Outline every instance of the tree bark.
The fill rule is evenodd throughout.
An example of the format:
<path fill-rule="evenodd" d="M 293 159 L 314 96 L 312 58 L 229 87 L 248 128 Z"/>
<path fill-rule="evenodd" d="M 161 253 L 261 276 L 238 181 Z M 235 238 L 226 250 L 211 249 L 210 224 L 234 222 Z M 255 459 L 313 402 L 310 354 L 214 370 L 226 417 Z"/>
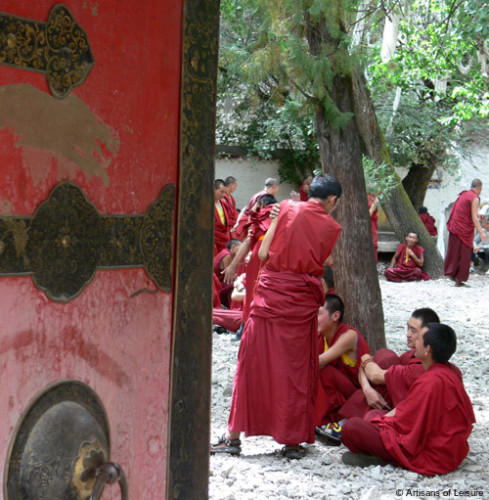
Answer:
<path fill-rule="evenodd" d="M 326 115 L 324 105 L 318 104 L 316 112 L 316 126 L 319 148 L 324 171 L 330 173 L 341 182 L 344 191 L 334 215 L 343 228 L 333 254 L 335 287 L 345 303 L 345 321 L 359 329 L 366 339 L 372 352 L 385 346 L 384 320 L 381 293 L 378 279 L 362 162 L 362 152 L 359 138 L 360 134 L 355 120 L 349 120 L 345 126 L 339 129 L 332 126 Z M 335 77 L 330 97 L 339 110 L 344 113 L 353 113 L 354 108 L 352 79 L 348 77 Z M 308 32 L 309 46 L 312 54 L 317 55 L 321 42 L 331 43 L 324 25 L 314 25 Z"/>
<path fill-rule="evenodd" d="M 436 163 L 424 164 L 412 163 L 407 175 L 402 181 L 403 186 L 416 211 L 423 205 L 427 189 L 430 181 L 436 168 Z"/>
<path fill-rule="evenodd" d="M 362 148 L 367 155 L 379 163 L 383 162 L 391 167 L 393 176 L 397 179 L 397 187 L 391 191 L 389 195 L 381 199 L 381 204 L 392 228 L 400 242 L 404 242 L 406 235 L 410 232 L 416 232 L 421 246 L 425 249 L 425 263 L 422 269 L 433 278 L 443 277 L 443 260 L 433 239 L 429 234 L 413 206 L 393 165 L 386 147 L 385 142 L 379 127 L 371 98 L 363 75 L 358 70 L 352 77 L 353 86 L 355 118 L 361 136 Z"/>

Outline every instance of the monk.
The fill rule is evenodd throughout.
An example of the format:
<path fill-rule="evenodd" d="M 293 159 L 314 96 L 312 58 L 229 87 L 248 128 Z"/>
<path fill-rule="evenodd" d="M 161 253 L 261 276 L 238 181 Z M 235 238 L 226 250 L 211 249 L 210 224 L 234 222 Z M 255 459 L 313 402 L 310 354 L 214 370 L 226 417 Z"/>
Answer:
<path fill-rule="evenodd" d="M 342 191 L 340 183 L 330 175 L 320 173 L 310 185 L 308 202 L 283 201 L 280 205 L 280 213 L 272 222 L 259 251 L 259 258 L 268 262 L 260 275 L 249 317 L 244 329 L 239 352 L 227 432 L 211 448 L 211 453 L 225 452 L 238 455 L 241 451 L 240 433 L 244 431 L 248 435 L 268 435 L 285 446 L 282 451 L 287 459 L 300 459 L 306 453 L 300 442 L 314 443 L 314 395 L 318 372 L 318 359 L 316 347 L 317 329 L 317 310 L 324 300 L 324 293 L 320 278 L 323 273 L 323 264 L 331 253 L 342 227 L 329 215 L 336 207 Z"/>
<path fill-rule="evenodd" d="M 216 179 L 214 185 L 214 199 L 215 203 L 214 214 L 214 220 L 215 224 L 214 231 L 214 257 L 221 251 L 225 249 L 227 244 L 230 239 L 230 218 L 227 206 L 226 204 L 222 202 L 223 198 L 226 193 L 225 181 L 221 179 Z"/>
<path fill-rule="evenodd" d="M 245 207 L 241 211 L 238 216 L 237 222 L 233 228 L 233 230 L 238 238 L 246 237 L 246 230 L 242 226 L 247 224 L 247 217 L 259 198 L 267 193 L 275 198 L 279 190 L 279 181 L 275 178 L 267 178 L 265 181 L 265 187 L 261 190 L 253 195 L 250 199 Z"/>
<path fill-rule="evenodd" d="M 396 252 L 391 260 L 390 267 L 386 269 L 384 274 L 387 280 L 395 282 L 410 281 L 428 280 L 429 276 L 420 269 L 424 263 L 424 248 L 418 245 L 418 238 L 416 232 L 410 232 L 406 237 L 406 243 L 399 245 Z"/>
<path fill-rule="evenodd" d="M 304 177 L 302 185 L 300 187 L 299 191 L 299 195 L 300 201 L 307 201 L 308 199 L 308 195 L 309 187 L 311 183 L 313 178 L 312 175 L 309 174 Z"/>
<path fill-rule="evenodd" d="M 318 318 L 318 337 L 319 366 L 320 372 L 315 401 L 315 417 L 316 433 L 324 437 L 328 437 L 331 423 L 339 421 L 338 411 L 345 402 L 360 386 L 358 380 L 358 374 L 361 356 L 370 352 L 366 341 L 356 328 L 342 323 L 345 306 L 340 296 L 327 294 L 325 300 L 324 306 L 319 309 Z"/>
<path fill-rule="evenodd" d="M 428 329 L 428 323 L 440 323 L 439 317 L 436 312 L 430 308 L 421 308 L 414 310 L 408 321 L 406 338 L 408 350 L 399 356 L 391 350 L 383 348 L 378 350 L 373 357 L 367 354 L 361 357 L 362 362 L 359 372 L 359 381 L 361 388 L 351 395 L 339 411 L 340 418 L 347 419 L 355 416 L 365 418 L 370 410 L 390 410 L 405 398 L 412 384 L 424 371 L 419 359 L 415 357 L 414 345 L 416 336 Z M 338 433 L 331 438 L 341 438 L 341 428 Z"/>
<path fill-rule="evenodd" d="M 232 263 L 242 243 L 236 239 L 230 239 L 225 248 L 220 251 L 214 258 L 213 263 L 213 271 L 217 276 L 221 284 L 220 296 L 221 304 L 228 308 L 231 306 L 231 296 L 233 289 L 233 284 L 225 283 L 223 279 L 223 273 L 228 266 Z"/>
<path fill-rule="evenodd" d="M 431 236 L 435 237 L 439 234 L 438 233 L 435 223 L 435 218 L 429 214 L 427 208 L 423 206 L 418 209 L 418 214 L 421 220 L 425 226 L 428 232 Z"/>
<path fill-rule="evenodd" d="M 231 264 L 225 271 L 223 281 L 226 283 L 232 283 L 238 272 L 240 264 L 248 253 L 251 251 L 251 255 L 246 268 L 246 293 L 243 305 L 242 320 L 242 326 L 237 332 L 234 341 L 240 341 L 245 324 L 249 316 L 250 308 L 258 281 L 259 275 L 264 264 L 259 258 L 258 253 L 265 234 L 270 226 L 272 220 L 270 216 L 274 206 L 277 202 L 273 195 L 265 194 L 260 197 L 250 211 L 248 217 L 248 222 L 243 226 L 248 232 L 248 236 L 243 242 Z"/>
<path fill-rule="evenodd" d="M 468 280 L 474 236 L 474 228 L 477 229 L 483 243 L 487 243 L 487 237 L 479 221 L 478 214 L 480 199 L 479 197 L 482 190 L 482 182 L 478 179 L 474 179 L 471 184 L 471 189 L 467 191 L 462 191 L 453 205 L 447 225 L 449 236 L 448 246 L 444 266 L 444 274 L 455 281 L 455 286 L 460 287 L 464 282 Z"/>
<path fill-rule="evenodd" d="M 342 455 L 342 459 L 345 464 L 363 466 L 389 464 L 403 467 L 417 473 L 429 476 L 448 473 L 456 469 L 462 462 L 469 452 L 468 440 L 475 420 L 472 404 L 460 380 L 446 364 L 456 349 L 456 335 L 452 328 L 444 324 L 428 323 L 428 330 L 418 335 L 415 342 L 416 357 L 420 360 L 425 371 L 412 385 L 405 399 L 387 414 L 376 417 L 369 422 L 357 417 L 350 419 L 343 427 L 343 443 L 351 450 Z"/>
<path fill-rule="evenodd" d="M 238 217 L 238 212 L 235 198 L 234 198 L 233 194 L 236 190 L 238 186 L 238 182 L 236 178 L 232 176 L 228 176 L 225 180 L 226 193 L 222 201 L 227 205 L 229 217 L 229 226 L 232 228 L 237 221 Z"/>
<path fill-rule="evenodd" d="M 376 262 L 378 262 L 378 201 L 379 201 L 377 197 L 371 193 L 368 193 L 367 197 L 368 201 L 368 205 L 371 224 L 372 233 Z"/>

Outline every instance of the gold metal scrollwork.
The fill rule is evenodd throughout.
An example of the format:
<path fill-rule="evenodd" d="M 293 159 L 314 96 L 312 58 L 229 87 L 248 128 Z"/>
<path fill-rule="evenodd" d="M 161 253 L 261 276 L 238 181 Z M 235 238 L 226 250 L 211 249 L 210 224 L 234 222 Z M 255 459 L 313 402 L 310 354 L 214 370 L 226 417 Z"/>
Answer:
<path fill-rule="evenodd" d="M 145 215 L 100 215 L 95 206 L 89 202 L 79 187 L 70 182 L 63 182 L 53 189 L 48 199 L 39 206 L 32 217 L 3 216 L 0 220 L 0 276 L 31 275 L 37 287 L 43 290 L 53 301 L 66 302 L 76 297 L 93 278 L 97 269 L 143 267 L 161 290 L 170 291 L 172 284 L 173 235 L 174 220 L 175 187 L 172 183 L 164 187 L 157 200 L 150 205 Z"/>
<path fill-rule="evenodd" d="M 82 27 L 77 24 L 68 8 L 61 4 L 57 4 L 52 9 L 46 23 L 31 20 L 0 12 L 0 64 L 31 70 L 46 74 L 49 87 L 55 97 L 62 98 L 66 96 L 72 88 L 79 86 L 85 81 L 94 63 L 87 36 Z"/>

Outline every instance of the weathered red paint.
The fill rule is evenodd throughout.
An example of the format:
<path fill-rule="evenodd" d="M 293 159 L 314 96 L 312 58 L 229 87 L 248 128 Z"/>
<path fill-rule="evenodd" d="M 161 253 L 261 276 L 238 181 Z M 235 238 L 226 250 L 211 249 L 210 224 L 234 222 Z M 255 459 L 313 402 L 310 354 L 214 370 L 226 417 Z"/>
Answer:
<path fill-rule="evenodd" d="M 64 109 L 49 102 L 54 112 L 31 116 L 29 110 L 15 121 L 9 116 L 0 121 L 0 210 L 2 214 L 31 215 L 58 182 L 69 179 L 78 184 L 102 214 L 143 214 L 165 184 L 178 182 L 178 131 L 182 3 L 178 0 L 143 2 L 132 0 L 77 1 L 65 0 L 65 4 L 86 32 L 96 61 L 86 81 L 72 92 L 73 111 L 81 116 L 78 133 L 85 135 L 87 150 L 78 151 L 76 137 L 69 137 L 81 159 L 63 157 L 64 145 L 53 145 L 48 119 L 61 120 L 60 134 L 66 133 Z M 77 298 L 66 304 L 52 302 L 33 283 L 30 277 L 0 277 L 0 368 L 2 375 L 0 390 L 0 459 L 3 467 L 14 428 L 22 412 L 35 395 L 49 384 L 60 379 L 73 378 L 88 384 L 97 392 L 107 411 L 111 430 L 112 460 L 120 464 L 127 473 L 131 499 L 161 499 L 165 489 L 172 294 L 160 292 L 156 294 L 142 293 L 130 298 L 135 291 L 156 288 L 142 269 L 98 271 L 94 279 Z M 37 97 L 50 96 L 45 75 L 0 65 L 0 96 L 6 99 L 19 93 L 39 103 Z M 0 11 L 45 23 L 54 2 L 44 0 L 2 0 Z M 88 123 L 99 123 L 111 139 L 103 143 L 85 129 Z M 93 154 L 95 170 L 89 171 L 82 164 L 87 152 Z M 39 129 L 29 125 L 40 116 Z"/>

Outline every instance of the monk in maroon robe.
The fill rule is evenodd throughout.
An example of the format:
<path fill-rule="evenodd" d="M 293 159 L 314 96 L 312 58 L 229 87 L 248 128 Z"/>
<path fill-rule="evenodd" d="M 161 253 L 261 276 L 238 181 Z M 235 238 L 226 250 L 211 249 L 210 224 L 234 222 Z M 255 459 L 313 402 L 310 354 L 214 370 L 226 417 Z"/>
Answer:
<path fill-rule="evenodd" d="M 307 201 L 308 199 L 308 195 L 309 187 L 312 181 L 313 177 L 310 175 L 306 175 L 306 176 L 303 180 L 303 182 L 299 190 L 299 197 L 300 201 Z"/>
<path fill-rule="evenodd" d="M 246 222 L 243 226 L 248 235 L 226 272 L 224 278 L 224 283 L 231 283 L 238 272 L 239 264 L 250 251 L 252 252 L 251 256 L 246 267 L 246 293 L 243 306 L 242 322 L 245 323 L 248 318 L 251 304 L 258 281 L 259 274 L 265 263 L 259 258 L 258 253 L 265 234 L 270 226 L 272 219 L 269 217 L 273 209 L 273 205 L 277 202 L 275 198 L 269 194 L 265 194 L 259 198 L 249 213 Z"/>
<path fill-rule="evenodd" d="M 319 309 L 318 318 L 318 347 L 320 372 L 315 401 L 315 425 L 318 426 L 339 420 L 338 411 L 348 398 L 359 388 L 358 373 L 360 366 L 360 357 L 370 352 L 366 341 L 357 329 L 343 323 L 344 305 L 340 297 L 336 295 L 326 295 L 324 306 Z"/>
<path fill-rule="evenodd" d="M 418 211 L 418 214 L 421 220 L 425 226 L 427 230 L 430 235 L 436 237 L 438 233 L 437 229 L 435 225 L 435 218 L 429 214 L 427 208 L 425 207 L 420 207 Z"/>
<path fill-rule="evenodd" d="M 231 227 L 229 223 L 230 218 L 227 205 L 221 201 L 226 193 L 225 182 L 221 179 L 216 179 L 215 182 L 214 199 L 215 203 L 214 210 L 214 255 L 216 255 L 220 252 L 225 249 L 227 244 L 230 239 L 230 229 Z"/>
<path fill-rule="evenodd" d="M 478 179 L 473 179 L 470 190 L 461 192 L 453 205 L 447 225 L 449 236 L 448 246 L 444 266 L 444 274 L 454 280 L 456 286 L 462 286 L 463 281 L 468 281 L 474 236 L 474 229 L 477 229 L 483 243 L 487 243 L 487 237 L 481 226 L 478 217 L 478 212 L 480 201 L 479 197 L 482 190 L 482 182 Z"/>
<path fill-rule="evenodd" d="M 412 384 L 424 371 L 419 359 L 415 357 L 414 342 L 417 335 L 427 330 L 428 323 L 433 322 L 440 323 L 438 315 L 430 308 L 420 308 L 413 311 L 408 321 L 406 339 L 409 350 L 398 356 L 393 351 L 383 348 L 378 350 L 373 357 L 366 355 L 361 357 L 362 365 L 360 369 L 358 378 L 361 389 L 356 390 L 347 400 L 338 413 L 340 418 L 365 417 L 370 410 L 390 410 L 405 398 Z"/>
<path fill-rule="evenodd" d="M 319 174 L 311 183 L 308 203 L 287 200 L 281 203 L 279 216 L 275 218 L 266 234 L 259 252 L 260 259 L 269 260 L 261 273 L 241 342 L 234 384 L 232 401 L 227 433 L 211 449 L 211 453 L 223 452 L 239 454 L 241 450 L 240 433 L 244 431 L 246 435 L 268 435 L 286 446 L 283 451 L 287 458 L 301 458 L 305 450 L 298 443 L 314 441 L 314 398 L 318 372 L 318 355 L 316 345 L 318 307 L 324 302 L 324 292 L 320 279 L 325 261 L 332 251 L 341 230 L 340 226 L 331 216 L 341 194 L 341 186 L 331 175 Z"/>
<path fill-rule="evenodd" d="M 424 263 L 424 250 L 421 246 L 417 245 L 418 238 L 416 233 L 412 232 L 406 236 L 406 243 L 399 245 L 396 252 L 391 260 L 390 267 L 385 270 L 385 277 L 390 281 L 396 282 L 411 281 L 428 280 L 429 276 L 420 269 Z"/>
<path fill-rule="evenodd" d="M 238 218 L 238 212 L 235 199 L 232 193 L 237 189 L 238 184 L 237 179 L 231 176 L 225 178 L 226 192 L 222 201 L 222 202 L 226 204 L 228 209 L 229 221 L 229 225 L 232 229 Z"/>
<path fill-rule="evenodd" d="M 381 463 L 374 458 L 379 457 L 382 462 L 404 467 L 417 473 L 425 475 L 445 474 L 454 470 L 461 464 L 469 450 L 468 441 L 475 419 L 471 402 L 460 380 L 447 365 L 448 360 L 456 349 L 456 336 L 454 331 L 446 325 L 430 323 L 427 331 L 417 336 L 415 343 L 416 357 L 420 359 L 425 371 L 412 385 L 406 398 L 387 414 L 375 417 L 369 422 L 357 417 L 350 419 L 343 427 L 343 442 L 351 451 L 344 454 L 342 458 L 345 464 L 365 466 Z"/>

